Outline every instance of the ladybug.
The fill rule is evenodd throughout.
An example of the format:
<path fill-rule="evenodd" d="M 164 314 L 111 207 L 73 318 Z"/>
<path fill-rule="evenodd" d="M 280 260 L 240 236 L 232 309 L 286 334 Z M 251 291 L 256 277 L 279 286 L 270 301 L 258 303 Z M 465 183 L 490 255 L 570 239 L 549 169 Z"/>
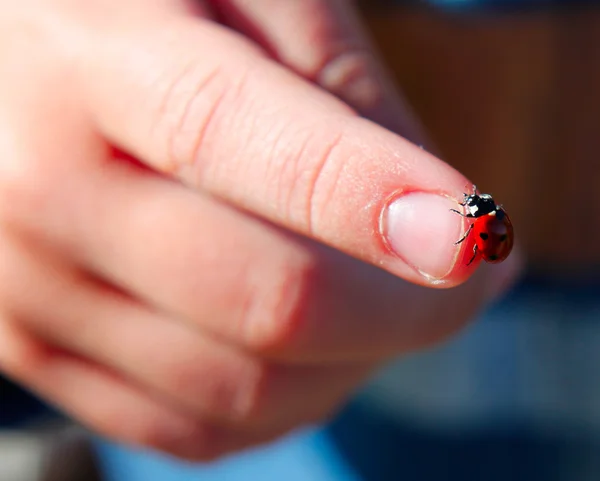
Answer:
<path fill-rule="evenodd" d="M 479 194 L 475 185 L 473 185 L 473 193 L 464 195 L 464 201 L 458 205 L 463 206 L 466 213 L 454 209 L 450 210 L 464 217 L 474 219 L 463 237 L 457 241 L 455 245 L 462 243 L 472 232 L 475 236 L 475 243 L 473 249 L 473 256 L 467 265 L 471 264 L 479 254 L 484 261 L 491 263 L 500 263 L 508 257 L 513 247 L 514 241 L 513 227 L 509 216 L 501 206 L 496 204 L 491 195 L 487 194 Z"/>

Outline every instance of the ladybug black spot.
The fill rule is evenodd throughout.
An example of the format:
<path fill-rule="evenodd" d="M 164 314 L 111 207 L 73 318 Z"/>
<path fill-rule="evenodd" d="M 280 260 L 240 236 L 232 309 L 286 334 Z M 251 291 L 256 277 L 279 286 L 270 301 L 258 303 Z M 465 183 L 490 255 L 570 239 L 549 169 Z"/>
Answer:
<path fill-rule="evenodd" d="M 497 259 L 499 257 L 496 255 L 490 255 L 488 258 L 493 261 Z"/>
<path fill-rule="evenodd" d="M 500 236 L 499 239 L 502 242 L 506 240 L 507 239 L 507 235 L 505 234 L 504 234 Z"/>
<path fill-rule="evenodd" d="M 487 238 L 489 237 L 487 233 L 483 232 L 482 231 L 479 235 L 481 239 L 485 240 L 489 239 Z"/>

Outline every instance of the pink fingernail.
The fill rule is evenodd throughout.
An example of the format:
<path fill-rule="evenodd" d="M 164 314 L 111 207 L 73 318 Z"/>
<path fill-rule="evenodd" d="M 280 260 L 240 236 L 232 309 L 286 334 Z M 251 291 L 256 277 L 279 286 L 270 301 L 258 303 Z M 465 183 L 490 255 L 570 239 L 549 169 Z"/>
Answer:
<path fill-rule="evenodd" d="M 384 233 L 390 247 L 398 256 L 425 276 L 436 279 L 443 278 L 453 267 L 460 247 L 453 244 L 459 239 L 462 229 L 463 219 L 457 214 L 449 210 L 458 208 L 456 201 L 440 195 L 422 192 L 411 192 L 397 198 L 386 207 Z"/>

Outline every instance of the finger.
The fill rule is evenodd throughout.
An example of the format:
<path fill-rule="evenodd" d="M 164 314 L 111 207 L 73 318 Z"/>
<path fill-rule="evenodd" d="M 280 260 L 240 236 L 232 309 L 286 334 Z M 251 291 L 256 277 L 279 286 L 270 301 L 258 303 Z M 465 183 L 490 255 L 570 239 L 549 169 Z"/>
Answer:
<path fill-rule="evenodd" d="M 283 431 L 298 423 L 320 420 L 345 399 L 370 369 L 370 365 L 316 366 L 290 366 L 264 361 L 240 350 L 234 349 L 177 320 L 170 319 L 140 304 L 124 294 L 77 271 L 61 268 L 51 258 L 41 262 L 32 256 L 30 249 L 1 257 L 6 273 L 11 273 L 11 285 L 3 292 L 3 305 L 31 329 L 51 343 L 106 367 L 151 393 L 158 393 L 192 416 L 201 416 L 228 424 Z M 20 295 L 27 286 L 36 286 L 35 296 Z M 309 401 L 305 396 L 306 391 L 313 393 Z M 64 299 L 58 305 L 55 299 Z"/>
<path fill-rule="evenodd" d="M 4 160 L 0 165 L 0 223 L 58 249 L 59 253 L 175 318 L 219 335 L 231 342 L 272 358 L 305 362 L 374 360 L 417 348 L 449 335 L 464 324 L 490 296 L 498 293 L 502 284 L 514 274 L 514 264 L 506 263 L 491 271 L 482 271 L 479 278 L 459 290 L 441 293 L 410 286 L 395 277 L 311 241 L 307 241 L 170 181 L 113 158 L 102 140 L 90 133 L 75 95 L 67 102 L 41 89 L 24 99 L 17 96 L 3 98 L 0 122 L 11 116 L 0 131 L 0 146 Z M 46 112 L 61 112 L 61 125 L 49 121 Z M 59 88 L 50 78 L 44 88 Z M 348 233 L 358 231 L 353 222 L 347 226 Z M 32 110 L 29 105 L 39 103 L 45 108 Z"/>
<path fill-rule="evenodd" d="M 278 228 L 130 164 L 101 158 L 91 165 L 72 159 L 61 150 L 30 151 L 35 145 L 48 146 L 48 142 L 31 142 L 23 150 L 10 152 L 10 157 L 19 159 L 20 171 L 13 171 L 0 192 L 7 196 L 0 214 L 19 233 L 49 246 L 172 318 L 215 334 L 231 343 L 275 359 L 304 363 L 373 361 L 423 346 L 451 334 L 479 309 L 482 302 L 498 293 L 503 275 L 512 277 L 508 262 L 492 275 L 484 270 L 477 279 L 458 290 L 432 290 L 411 285 L 386 272 L 318 244 L 283 231 Z M 18 268 L 3 274 L 4 279 L 18 279 Z M 19 295 L 15 280 L 6 288 Z M 61 136 L 49 128 L 42 135 Z M 24 288 L 32 283 L 25 281 L 19 286 Z"/>
<path fill-rule="evenodd" d="M 290 1 L 270 0 L 251 2 L 240 0 L 212 0 L 211 4 L 216 8 L 224 22 L 243 32 L 259 44 L 278 61 L 337 96 L 364 116 L 373 120 L 418 144 L 428 143 L 422 129 L 407 102 L 400 94 L 390 77 L 369 38 L 352 2 L 345 0 L 294 0 Z"/>
<path fill-rule="evenodd" d="M 238 450 L 272 439 L 273 433 L 264 433 L 237 431 L 230 428 L 218 427 L 206 421 L 184 415 L 175 411 L 166 404 L 149 397 L 142 391 L 111 372 L 47 344 L 20 328 L 18 322 L 4 317 L 0 321 L 0 369 L 9 376 L 82 422 L 88 427 L 101 434 L 121 442 L 138 446 L 146 446 L 184 458 L 196 460 L 207 460 L 214 459 L 234 450 Z"/>
<path fill-rule="evenodd" d="M 187 19 L 161 19 L 161 25 L 139 26 L 113 38 L 95 37 L 83 77 L 94 115 L 105 134 L 160 171 L 171 173 L 190 185 L 209 192 L 278 223 L 418 283 L 448 287 L 464 281 L 474 270 L 462 262 L 461 249 L 468 250 L 473 246 L 453 246 L 466 227 L 461 217 L 449 212 L 469 182 L 447 164 L 384 129 L 352 115 L 345 105 L 264 58 L 249 43 L 210 23 Z"/>

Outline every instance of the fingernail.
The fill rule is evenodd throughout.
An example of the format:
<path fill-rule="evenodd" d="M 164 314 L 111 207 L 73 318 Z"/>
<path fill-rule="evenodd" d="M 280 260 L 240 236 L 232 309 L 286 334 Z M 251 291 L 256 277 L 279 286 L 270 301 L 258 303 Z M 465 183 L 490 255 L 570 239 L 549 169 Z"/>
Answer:
<path fill-rule="evenodd" d="M 454 265 L 459 247 L 453 244 L 460 238 L 463 221 L 461 217 L 449 210 L 458 208 L 456 201 L 440 195 L 422 192 L 413 192 L 401 196 L 390 203 L 385 214 L 384 234 L 391 249 L 403 260 L 425 276 L 436 279 L 440 279 L 450 272 Z"/>

